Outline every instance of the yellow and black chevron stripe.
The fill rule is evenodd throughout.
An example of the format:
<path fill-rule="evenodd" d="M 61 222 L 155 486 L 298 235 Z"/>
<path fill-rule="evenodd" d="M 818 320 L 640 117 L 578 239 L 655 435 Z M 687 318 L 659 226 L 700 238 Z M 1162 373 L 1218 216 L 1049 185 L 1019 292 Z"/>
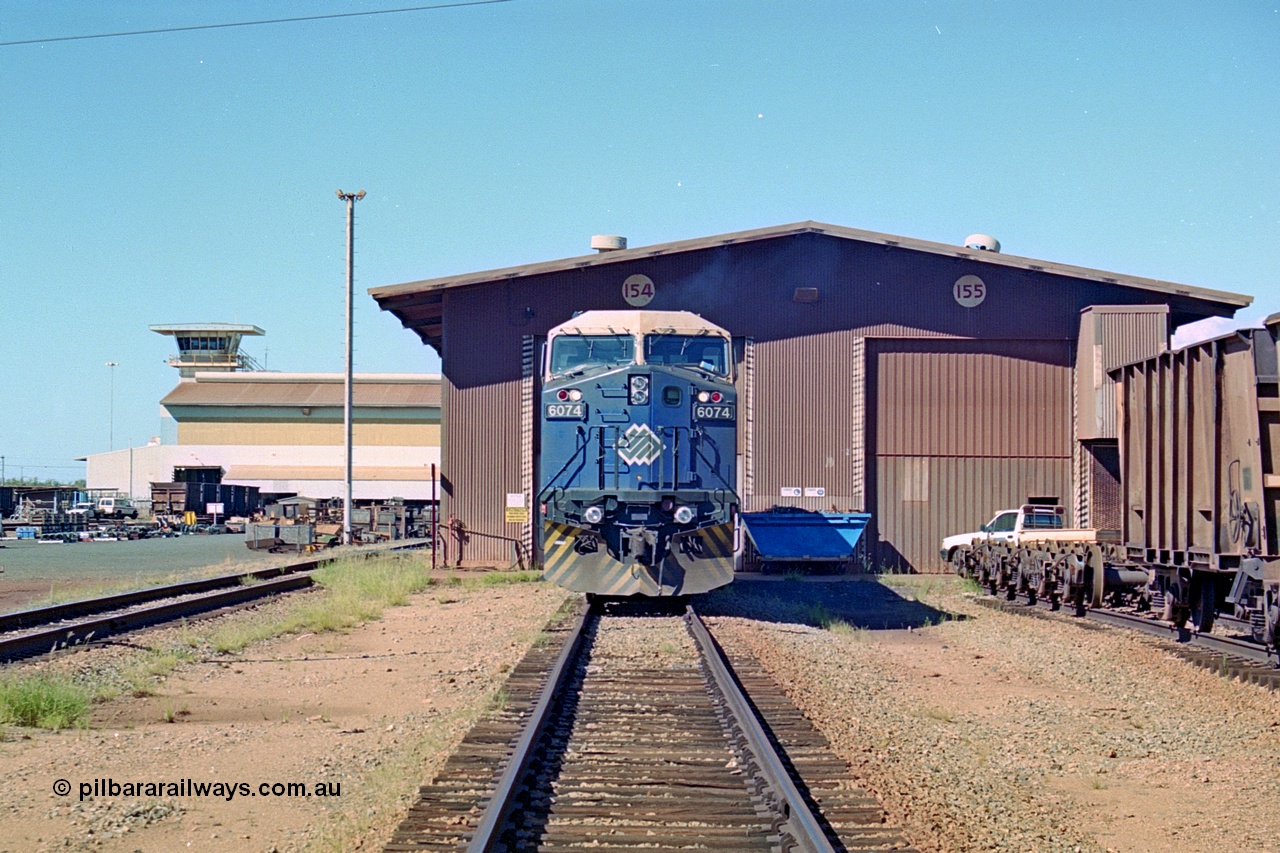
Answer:
<path fill-rule="evenodd" d="M 548 521 L 544 523 L 543 550 L 544 579 L 576 591 L 613 596 L 639 595 L 656 596 L 700 593 L 727 584 L 733 580 L 733 525 L 723 525 L 702 529 L 674 537 L 661 567 L 650 567 L 635 563 L 623 563 L 613 558 L 601 543 L 597 552 L 579 553 L 574 547 L 578 536 L 587 532 L 576 527 Z M 681 540 L 695 539 L 697 544 L 681 546 Z"/>
<path fill-rule="evenodd" d="M 664 563 L 663 581 L 665 586 L 671 582 L 667 579 L 673 574 L 680 577 L 678 594 L 694 594 L 708 591 L 727 584 L 733 580 L 734 566 L 734 528 L 732 524 L 723 524 L 694 531 L 674 537 Z M 682 540 L 696 540 L 696 546 L 682 546 Z"/>

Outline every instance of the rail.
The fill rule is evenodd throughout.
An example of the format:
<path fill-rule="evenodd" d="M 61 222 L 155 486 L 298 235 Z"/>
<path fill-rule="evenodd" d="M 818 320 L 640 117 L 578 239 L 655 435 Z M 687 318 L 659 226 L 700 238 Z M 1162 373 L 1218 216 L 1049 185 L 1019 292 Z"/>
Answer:
<path fill-rule="evenodd" d="M 14 659 L 60 647 L 86 643 L 89 638 L 121 633 L 198 612 L 216 609 L 309 586 L 312 582 L 309 572 L 335 560 L 361 557 L 370 558 L 384 553 L 425 547 L 423 542 L 414 541 L 287 563 L 280 566 L 183 582 L 8 613 L 0 614 L 0 660 Z M 20 636 L 2 636 L 24 631 Z"/>
<path fill-rule="evenodd" d="M 754 772 L 764 788 L 763 799 L 777 818 L 776 827 L 783 840 L 782 849 L 797 849 L 810 853 L 835 853 L 821 820 L 812 810 L 791 778 L 782 758 L 777 752 L 738 683 L 722 651 L 692 607 L 687 606 L 685 623 L 697 646 L 714 691 L 720 695 L 735 724 L 743 751 L 748 757 L 748 772 Z M 554 709 L 574 668 L 573 663 L 581 650 L 590 614 L 585 612 L 580 615 L 571 635 L 549 672 L 545 686 L 518 740 L 477 827 L 465 849 L 470 853 L 492 853 L 501 849 L 503 832 L 519 801 L 522 785 L 535 759 L 537 745 L 552 718 Z"/>
<path fill-rule="evenodd" d="M 535 747 L 551 718 L 552 710 L 564 687 L 583 640 L 590 611 L 584 608 L 571 631 L 571 635 L 549 671 L 546 686 L 533 710 L 504 772 L 499 778 L 489 805 L 467 848 L 468 853 L 486 853 L 497 850 L 500 834 L 516 803 L 518 787 L 526 774 L 535 755 Z"/>
<path fill-rule="evenodd" d="M 746 741 L 746 750 L 753 755 L 760 773 L 764 778 L 770 793 L 765 799 L 785 822 L 790 840 L 807 853 L 835 853 L 820 820 L 813 812 L 795 784 L 732 673 L 721 649 L 691 605 L 686 605 L 685 620 L 716 687 L 721 693 Z"/>
<path fill-rule="evenodd" d="M 1088 609 L 1082 618 L 1085 624 L 1094 623 L 1124 630 L 1134 630 L 1160 640 L 1167 650 L 1196 665 L 1214 670 L 1220 675 L 1237 678 L 1272 691 L 1280 692 L 1280 664 L 1274 662 L 1275 655 L 1264 646 L 1246 639 L 1198 633 L 1184 627 L 1180 628 L 1146 615 L 1107 609 Z M 1033 604 L 1015 603 L 995 597 L 980 596 L 973 599 L 979 604 L 1003 612 L 1039 618 L 1066 618 L 1054 612 L 1048 601 Z"/>
<path fill-rule="evenodd" d="M 101 613 L 174 597 L 199 594 L 222 588 L 255 583 L 272 579 L 288 574 L 305 572 L 317 568 L 322 560 L 308 560 L 283 566 L 237 574 L 191 581 L 20 611 L 0 615 L 0 633 Z"/>
<path fill-rule="evenodd" d="M 72 624 L 60 624 L 36 631 L 0 639 L 0 660 L 11 660 L 87 643 L 93 640 L 200 613 L 240 604 L 252 600 L 308 587 L 312 584 L 312 576 L 306 572 L 297 572 L 258 583 L 206 592 L 198 596 L 160 602 L 147 607 L 86 618 Z"/>

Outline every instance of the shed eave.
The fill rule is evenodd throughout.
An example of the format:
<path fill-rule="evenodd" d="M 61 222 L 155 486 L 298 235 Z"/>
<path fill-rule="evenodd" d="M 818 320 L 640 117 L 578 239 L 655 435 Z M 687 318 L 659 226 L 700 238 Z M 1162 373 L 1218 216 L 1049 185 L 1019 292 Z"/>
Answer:
<path fill-rule="evenodd" d="M 441 291 L 611 264 L 626 263 L 653 257 L 810 233 L 913 251 L 969 259 L 979 263 L 1022 269 L 1070 278 L 1144 290 L 1217 304 L 1229 312 L 1252 305 L 1253 296 L 1048 261 L 823 223 L 810 220 L 795 223 L 621 250 L 370 288 L 368 292 L 382 308 L 400 316 L 400 310 L 437 300 Z M 410 319 L 405 325 L 413 329 L 415 325 Z"/>

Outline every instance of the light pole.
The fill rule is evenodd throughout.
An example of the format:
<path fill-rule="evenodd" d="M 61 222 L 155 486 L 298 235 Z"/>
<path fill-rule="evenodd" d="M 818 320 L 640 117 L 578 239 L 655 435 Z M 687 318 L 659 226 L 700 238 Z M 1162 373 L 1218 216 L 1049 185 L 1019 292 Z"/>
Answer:
<path fill-rule="evenodd" d="M 364 189 L 354 193 L 344 193 L 340 188 L 335 195 L 346 203 L 347 214 L 345 349 L 344 418 L 345 485 L 343 527 L 343 544 L 352 544 L 353 540 L 351 520 L 352 516 L 353 466 L 352 436 L 353 402 L 353 258 L 354 212 L 355 202 L 366 196 Z"/>
<path fill-rule="evenodd" d="M 114 370 L 119 364 L 113 361 L 109 361 L 104 364 L 110 369 L 109 419 L 109 450 L 114 450 Z"/>

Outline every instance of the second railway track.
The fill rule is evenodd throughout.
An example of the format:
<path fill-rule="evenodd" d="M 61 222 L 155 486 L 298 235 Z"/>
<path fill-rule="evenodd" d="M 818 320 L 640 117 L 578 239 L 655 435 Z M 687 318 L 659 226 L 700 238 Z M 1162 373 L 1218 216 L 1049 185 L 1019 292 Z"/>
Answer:
<path fill-rule="evenodd" d="M 15 625 L 0 635 L 0 661 L 12 660 L 77 646 L 161 623 L 241 605 L 264 598 L 309 587 L 313 582 L 309 571 L 296 571 L 282 574 L 276 569 L 275 574 L 264 579 L 245 575 L 214 579 L 223 583 L 199 582 L 147 590 L 13 614 Z"/>
<path fill-rule="evenodd" d="M 1026 603 L 1009 601 L 998 597 L 978 596 L 973 599 L 984 606 L 1004 612 L 1040 618 L 1054 618 L 1066 621 L 1078 621 L 1087 626 L 1106 625 L 1140 632 L 1158 639 L 1167 650 L 1195 665 L 1274 691 L 1280 691 L 1280 667 L 1265 647 L 1247 640 L 1211 634 L 1203 634 L 1156 620 L 1148 614 L 1108 609 L 1090 609 L 1081 617 L 1074 617 L 1053 609 L 1048 602 Z"/>
<path fill-rule="evenodd" d="M 692 609 L 683 617 L 585 614 L 579 639 L 564 631 L 564 651 L 536 647 L 509 678 L 504 709 L 476 726 L 433 784 L 427 786 L 386 850 L 564 851 L 677 850 L 864 850 L 909 849 L 906 839 L 886 824 L 878 802 L 849 782 L 847 765 L 831 756 L 829 746 L 753 661 L 734 661 L 735 673 Z M 559 686 L 543 681 L 556 659 L 564 666 Z"/>
<path fill-rule="evenodd" d="M 327 556 L 314 559 L 295 561 L 281 566 L 154 587 L 0 615 L 0 663 L 73 647 L 169 621 L 200 615 L 307 588 L 313 584 L 311 572 L 335 558 Z M 342 556 L 365 558 L 392 551 L 420 548 L 422 543 L 415 542 L 368 550 Z"/>

